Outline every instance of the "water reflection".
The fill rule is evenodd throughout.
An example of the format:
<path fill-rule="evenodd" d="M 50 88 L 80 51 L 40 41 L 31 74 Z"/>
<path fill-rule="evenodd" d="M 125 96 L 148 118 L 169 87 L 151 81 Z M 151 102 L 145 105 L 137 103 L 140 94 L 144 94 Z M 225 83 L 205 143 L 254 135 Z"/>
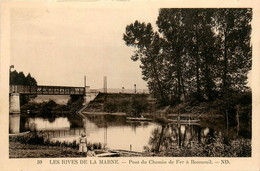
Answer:
<path fill-rule="evenodd" d="M 20 132 L 20 114 L 9 114 L 9 131 L 11 134 L 15 134 Z"/>
<path fill-rule="evenodd" d="M 45 118 L 20 117 L 20 115 L 10 117 L 10 124 L 20 122 L 20 131 L 34 130 L 46 132 L 51 141 L 70 142 L 77 141 L 81 133 L 85 132 L 89 143 L 101 143 L 111 149 L 117 149 L 130 150 L 130 145 L 133 151 L 143 151 L 144 147 L 151 151 L 159 151 L 164 149 L 168 149 L 172 147 L 191 147 L 198 143 L 210 143 L 214 138 L 221 137 L 226 138 L 233 135 L 231 126 L 228 133 L 222 123 L 215 120 L 215 124 L 211 123 L 207 121 L 208 124 L 201 123 L 201 125 L 183 124 L 161 124 L 153 122 L 144 122 L 128 121 L 125 116 L 103 115 L 90 115 L 83 119 L 75 115 L 68 117 L 64 117 L 54 118 L 52 122 Z M 246 132 L 244 128 L 239 130 Z"/>
<path fill-rule="evenodd" d="M 223 138 L 223 135 L 221 131 L 210 128 L 209 127 L 203 128 L 199 125 L 191 124 L 168 124 L 166 125 L 162 125 L 160 128 L 154 129 L 152 133 L 149 141 L 149 145 L 145 147 L 145 149 L 154 152 L 159 152 L 157 151 L 168 149 L 172 147 L 193 147 L 195 144 L 200 143 L 210 143 L 214 140 L 218 139 L 219 138 Z"/>
<path fill-rule="evenodd" d="M 143 146 L 148 144 L 151 132 L 156 128 L 161 126 L 156 123 L 148 122 L 131 122 L 127 121 L 125 116 L 103 116 L 90 115 L 83 119 L 76 120 L 74 117 L 70 118 L 63 117 L 55 118 L 51 123 L 48 119 L 40 118 L 30 118 L 21 117 L 21 127 L 23 131 L 31 130 L 44 131 L 48 137 L 51 141 L 70 142 L 77 141 L 81 133 L 85 132 L 89 143 L 101 143 L 109 148 L 114 149 L 119 149 L 130 150 L 130 146 L 133 151 L 143 151 Z"/>
<path fill-rule="evenodd" d="M 50 122 L 49 120 L 41 118 L 28 118 L 26 122 L 27 122 L 26 125 L 28 125 L 31 131 L 32 130 L 34 129 L 39 131 L 46 130 L 58 130 L 69 129 L 70 127 L 70 123 L 68 119 L 69 118 L 63 117 L 59 117 L 61 118 L 56 118 L 54 121 Z"/>

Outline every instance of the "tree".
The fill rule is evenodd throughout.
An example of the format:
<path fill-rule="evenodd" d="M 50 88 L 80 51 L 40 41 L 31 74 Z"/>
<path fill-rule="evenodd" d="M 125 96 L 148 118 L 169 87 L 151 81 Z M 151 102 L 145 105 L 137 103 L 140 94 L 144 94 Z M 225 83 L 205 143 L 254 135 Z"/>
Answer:
<path fill-rule="evenodd" d="M 37 81 L 32 77 L 30 73 L 25 77 L 24 73 L 23 72 L 19 72 L 19 73 L 15 70 L 11 72 L 10 73 L 10 79 L 9 84 L 11 85 L 15 85 L 32 86 L 37 86 Z M 34 98 L 37 96 L 35 95 L 20 95 L 20 102 L 21 106 L 29 102 L 30 98 Z"/>
<path fill-rule="evenodd" d="M 196 98 L 200 101 L 205 97 L 208 99 L 213 99 L 213 95 L 215 95 L 214 91 L 215 87 L 215 79 L 217 76 L 217 69 L 218 65 L 217 61 L 217 57 L 215 54 L 219 53 L 218 51 L 219 47 L 214 31 L 213 26 L 213 22 L 212 17 L 214 13 L 214 9 L 183 9 L 184 17 L 183 21 L 185 26 L 186 42 L 186 50 L 189 57 L 188 61 L 190 66 L 191 66 L 189 71 L 190 75 L 187 79 L 195 80 L 196 83 L 189 82 L 190 88 L 191 93 L 193 91 L 191 86 L 196 87 Z M 194 69 L 195 71 L 196 74 L 194 74 Z"/>
<path fill-rule="evenodd" d="M 165 67 L 163 64 L 164 60 L 161 54 L 161 45 L 163 44 L 163 40 L 160 38 L 158 33 L 153 31 L 153 29 L 150 23 L 147 24 L 143 23 L 138 22 L 140 21 L 135 21 L 135 23 L 131 24 L 126 27 L 126 31 L 123 37 L 127 46 L 131 46 L 137 48 L 138 48 L 135 52 L 131 59 L 134 61 L 140 60 L 142 62 L 140 67 L 142 70 L 143 79 L 148 82 L 148 86 L 152 93 L 158 96 L 162 102 L 166 102 L 167 98 L 165 92 L 165 86 L 162 80 L 162 71 Z"/>
<path fill-rule="evenodd" d="M 30 73 L 27 73 L 29 74 L 25 77 L 24 73 L 23 72 L 19 72 L 19 73 L 15 70 L 11 72 L 10 75 L 10 80 L 9 84 L 12 85 L 17 85 L 32 86 L 36 86 L 37 84 L 37 80 L 36 82 L 35 78 L 32 77 Z"/>
<path fill-rule="evenodd" d="M 182 94 L 186 95 L 185 94 L 184 82 L 185 78 L 183 78 L 183 75 L 185 67 L 186 62 L 183 57 L 183 56 L 187 55 L 185 53 L 185 48 L 184 44 L 186 43 L 185 40 L 183 17 L 182 9 L 174 9 L 176 10 L 168 9 L 160 9 L 159 11 L 159 15 L 156 23 L 159 29 L 159 31 L 163 36 L 168 45 L 168 55 L 165 56 L 171 64 L 168 69 L 170 71 L 169 75 L 173 78 L 171 82 L 173 86 L 174 86 L 176 90 L 175 94 L 177 94 L 177 101 L 180 101 L 181 97 Z"/>
<path fill-rule="evenodd" d="M 171 58 L 170 60 L 173 67 L 168 69 L 177 74 L 171 76 L 178 78 L 177 79 L 177 91 L 179 101 L 181 97 L 179 96 L 194 92 L 194 87 L 196 87 L 196 99 L 201 100 L 203 96 L 208 99 L 212 99 L 214 88 L 214 79 L 216 76 L 217 61 L 215 55 L 218 49 L 216 42 L 215 32 L 214 34 L 212 24 L 213 9 L 160 9 L 157 23 L 159 30 L 167 41 L 171 50 Z"/>
<path fill-rule="evenodd" d="M 251 35 L 251 27 L 252 13 L 252 9 L 246 8 L 248 9 L 244 9 L 238 8 L 240 9 L 221 9 L 216 11 L 214 16 L 215 22 L 215 26 L 217 29 L 218 36 L 220 39 L 222 53 L 220 56 L 220 67 L 223 72 L 221 74 L 221 81 L 222 79 L 221 89 L 223 93 L 227 94 L 228 91 L 233 90 L 239 91 L 244 89 L 246 84 L 247 76 L 248 72 L 251 68 L 252 60 Z"/>
<path fill-rule="evenodd" d="M 213 100 L 220 95 L 228 95 L 228 92 L 237 91 L 244 91 L 247 81 L 247 73 L 251 68 L 252 54 L 252 50 L 250 42 L 251 30 L 252 9 L 172 9 L 166 8 L 159 10 L 159 15 L 157 19 L 158 32 L 154 31 L 150 23 L 147 24 L 137 21 L 127 26 L 123 38 L 127 46 L 131 46 L 136 48 L 134 55 L 130 58 L 134 61 L 140 60 L 143 78 L 148 84 L 149 90 L 165 104 L 182 101 L 182 97 L 190 96 L 195 93 L 197 101 L 206 100 Z"/>
<path fill-rule="evenodd" d="M 53 107 L 54 109 L 57 105 L 55 101 L 51 100 L 47 102 L 43 102 L 40 109 L 40 114 L 45 117 L 47 118 L 51 118 L 53 115 Z"/>
<path fill-rule="evenodd" d="M 31 74 L 29 72 L 28 74 L 25 78 L 25 85 L 33 86 L 37 86 L 37 84 L 36 80 L 32 77 L 31 78 Z"/>

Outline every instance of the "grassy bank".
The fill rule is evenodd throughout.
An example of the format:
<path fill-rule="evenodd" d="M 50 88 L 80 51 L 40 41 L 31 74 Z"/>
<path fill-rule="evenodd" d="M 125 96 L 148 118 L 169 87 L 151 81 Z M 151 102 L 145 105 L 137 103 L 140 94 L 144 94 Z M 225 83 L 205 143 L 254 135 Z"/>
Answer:
<path fill-rule="evenodd" d="M 101 93 L 99 93 L 95 100 L 91 101 L 87 108 L 83 111 L 86 112 L 101 112 L 114 113 L 118 112 L 121 113 L 121 112 L 129 114 L 138 115 L 141 113 L 151 113 L 156 110 L 155 109 L 154 103 L 156 103 L 150 97 L 148 94 L 131 94 L 111 93 L 107 94 Z"/>
<path fill-rule="evenodd" d="M 40 145 L 26 144 L 19 142 L 10 141 L 9 146 L 9 157 L 12 158 L 49 158 L 70 157 L 81 157 L 77 150 L 69 147 L 53 146 Z"/>
<path fill-rule="evenodd" d="M 231 117 L 235 115 L 238 110 L 239 115 L 247 119 L 250 119 L 252 110 L 252 97 L 251 92 L 243 92 L 245 93 L 232 94 L 228 96 L 217 98 L 212 101 L 199 101 L 194 98 L 190 97 L 178 103 L 170 105 L 163 105 L 156 101 L 156 99 L 152 98 L 147 94 L 105 94 L 101 93 L 97 96 L 95 100 L 91 101 L 87 108 L 86 107 L 85 112 L 106 112 L 110 113 L 119 112 L 123 112 L 129 114 L 137 114 L 148 113 L 154 115 L 169 116 L 173 114 L 180 114 L 184 116 L 188 114 L 199 117 L 217 117 L 224 116 L 228 113 Z"/>
<path fill-rule="evenodd" d="M 9 139 L 9 152 L 10 158 L 18 158 L 29 157 L 27 158 L 36 157 L 80 157 L 80 155 L 78 152 L 79 144 L 75 141 L 71 142 L 73 143 L 65 142 L 61 142 L 57 141 L 55 142 L 49 141 L 49 140 L 44 132 L 31 132 L 29 133 L 24 135 L 10 136 Z M 95 150 L 97 149 L 101 149 L 101 144 L 99 143 L 88 143 L 87 146 L 88 150 L 94 149 Z"/>
<path fill-rule="evenodd" d="M 189 114 L 193 116 L 202 117 L 218 117 L 222 116 L 226 117 L 227 113 L 230 117 L 234 118 L 238 111 L 239 118 L 240 117 L 250 120 L 251 119 L 252 107 L 252 96 L 251 92 L 244 92 L 246 93 L 235 94 L 220 98 L 218 98 L 213 101 L 198 101 L 195 99 L 190 98 L 183 101 L 175 105 L 163 106 L 158 107 L 155 113 L 158 114 L 167 116 L 173 114 L 179 114 L 185 116 L 185 114 Z"/>
<path fill-rule="evenodd" d="M 52 146 L 58 146 L 69 147 L 74 149 L 78 149 L 78 142 L 74 141 L 70 143 L 71 142 L 61 142 L 57 141 L 55 142 L 51 141 L 48 139 L 48 135 L 44 132 L 37 132 L 35 131 L 21 136 L 17 135 L 18 136 L 13 136 L 9 137 L 9 141 L 12 142 L 19 142 L 25 144 L 39 145 Z M 93 143 L 95 144 L 88 143 L 87 145 L 88 149 L 91 149 L 93 146 L 93 149 L 99 149 L 101 148 L 101 144 L 99 143 Z"/>
<path fill-rule="evenodd" d="M 192 147 L 179 147 L 175 146 L 168 149 L 163 149 L 157 153 L 152 152 L 148 150 L 143 153 L 142 157 L 251 157 L 251 140 L 242 140 L 240 139 L 232 141 L 230 145 L 228 145 L 221 143 L 200 144 L 198 144 Z M 26 144 L 19 142 L 10 141 L 9 148 L 9 154 L 10 158 L 51 158 L 74 157 L 82 157 L 78 152 L 78 150 L 74 148 L 63 146 L 38 145 L 34 144 Z M 131 154 L 125 154 L 124 157 L 131 157 Z"/>

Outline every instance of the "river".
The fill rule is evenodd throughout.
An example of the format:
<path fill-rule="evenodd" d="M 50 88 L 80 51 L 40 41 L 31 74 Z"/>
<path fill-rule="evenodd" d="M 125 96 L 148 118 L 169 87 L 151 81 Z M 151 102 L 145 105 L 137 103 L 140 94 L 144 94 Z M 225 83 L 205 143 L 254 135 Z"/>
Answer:
<path fill-rule="evenodd" d="M 76 115 L 72 117 L 45 118 L 35 117 L 26 117 L 18 115 L 10 115 L 10 123 L 20 122 L 20 132 L 32 130 L 43 131 L 47 133 L 51 141 L 69 142 L 78 141 L 80 134 L 85 132 L 89 143 L 100 143 L 111 149 L 131 150 L 141 152 L 147 147 L 155 149 L 158 145 L 159 140 L 161 140 L 160 144 L 161 148 L 164 147 L 175 144 L 177 146 L 192 146 L 192 144 L 199 142 L 205 142 L 210 138 L 227 136 L 230 138 L 234 138 L 238 136 L 241 136 L 245 138 L 250 138 L 251 134 L 250 130 L 241 128 L 236 133 L 236 128 L 231 126 L 226 127 L 222 119 L 202 120 L 200 124 L 172 124 L 164 125 L 154 122 L 127 121 L 126 116 L 102 115 L 89 115 L 83 119 Z M 229 135 L 225 133 L 229 131 Z"/>

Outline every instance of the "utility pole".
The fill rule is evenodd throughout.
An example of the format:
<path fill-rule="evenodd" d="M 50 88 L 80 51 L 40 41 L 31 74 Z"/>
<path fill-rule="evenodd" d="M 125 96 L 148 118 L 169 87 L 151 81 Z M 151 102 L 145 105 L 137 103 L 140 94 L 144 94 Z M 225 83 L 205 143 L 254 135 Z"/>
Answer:
<path fill-rule="evenodd" d="M 86 87 L 86 74 L 84 77 L 84 87 Z"/>

